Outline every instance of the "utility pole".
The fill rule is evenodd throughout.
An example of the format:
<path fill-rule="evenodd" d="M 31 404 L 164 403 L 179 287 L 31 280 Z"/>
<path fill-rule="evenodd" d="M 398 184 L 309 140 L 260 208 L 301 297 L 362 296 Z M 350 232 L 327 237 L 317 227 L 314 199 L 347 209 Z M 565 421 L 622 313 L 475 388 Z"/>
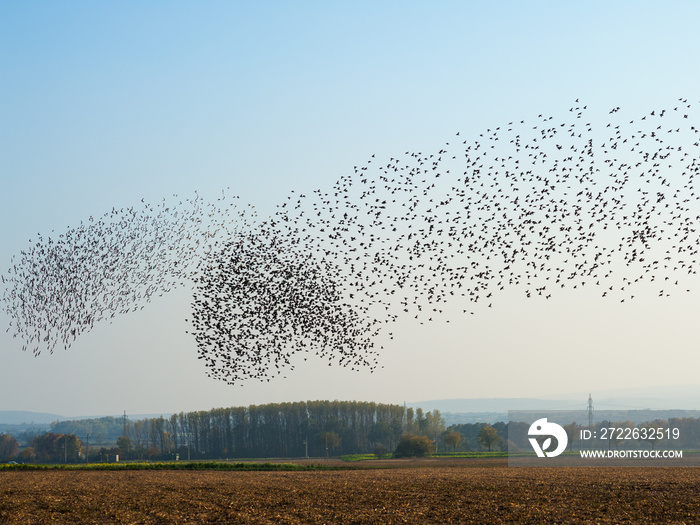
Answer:
<path fill-rule="evenodd" d="M 89 462 L 89 442 L 90 432 L 87 432 L 86 437 L 86 464 L 90 463 Z"/>
<path fill-rule="evenodd" d="M 593 419 L 594 411 L 592 397 L 590 393 L 589 392 L 588 407 L 587 409 L 588 413 L 588 428 L 592 433 L 593 425 Z M 593 446 L 593 442 L 591 442 L 591 447 Z"/>

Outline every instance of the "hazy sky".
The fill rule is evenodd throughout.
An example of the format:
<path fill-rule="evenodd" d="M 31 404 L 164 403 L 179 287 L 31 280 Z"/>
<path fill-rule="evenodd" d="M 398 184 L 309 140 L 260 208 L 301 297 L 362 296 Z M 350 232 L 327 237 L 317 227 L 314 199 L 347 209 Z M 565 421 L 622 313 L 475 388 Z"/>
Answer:
<path fill-rule="evenodd" d="M 325 190 L 373 155 L 385 160 L 409 150 L 436 151 L 457 132 L 467 139 L 513 120 L 534 121 L 540 113 L 565 116 L 576 99 L 603 114 L 615 106 L 635 118 L 656 107 L 670 107 L 682 96 L 700 105 L 699 42 L 697 38 L 698 2 L 344 2 L 93 2 L 81 1 L 19 2 L 0 0 L 0 274 L 33 236 L 77 225 L 88 216 L 177 194 L 214 196 L 227 186 L 266 217 L 293 191 Z M 564 290 L 548 300 L 523 298 L 522 290 L 506 290 L 492 308 L 464 317 L 459 309 L 445 315 L 452 322 L 417 325 L 401 318 L 380 357 L 383 369 L 371 375 L 310 360 L 284 379 L 231 386 L 208 379 L 192 338 L 186 335 L 190 293 L 184 288 L 154 301 L 138 314 L 121 316 L 81 337 L 69 350 L 33 357 L 11 333 L 0 330 L 0 410 L 29 410 L 70 415 L 171 412 L 308 399 L 355 399 L 398 403 L 437 398 L 547 396 L 630 386 L 696 384 L 700 360 L 696 313 L 700 304 L 700 279 L 689 280 L 690 292 L 661 298 L 645 293 L 631 302 L 604 301 L 596 291 Z M 7 327 L 8 317 L 0 312 L 1 326 Z"/>

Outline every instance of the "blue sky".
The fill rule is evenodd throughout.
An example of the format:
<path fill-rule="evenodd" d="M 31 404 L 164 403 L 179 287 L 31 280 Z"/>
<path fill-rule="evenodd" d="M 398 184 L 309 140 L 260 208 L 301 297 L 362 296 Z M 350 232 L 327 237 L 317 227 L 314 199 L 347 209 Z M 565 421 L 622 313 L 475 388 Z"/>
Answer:
<path fill-rule="evenodd" d="M 0 2 L 0 269 L 36 235 L 77 225 L 91 215 L 172 195 L 215 195 L 227 186 L 265 217 L 293 190 L 304 192 L 327 188 L 373 155 L 386 159 L 408 150 L 435 151 L 458 132 L 467 139 L 512 120 L 532 121 L 541 113 L 564 116 L 576 98 L 602 114 L 619 105 L 633 117 L 685 97 L 699 99 L 697 25 L 700 7 L 696 2 L 328 2 Z M 0 409 L 56 412 L 65 415 L 192 410 L 220 406 L 316 398 L 363 399 L 394 402 L 463 397 L 532 396 L 617 387 L 692 383 L 699 361 L 692 315 L 700 288 L 661 304 L 652 298 L 627 306 L 601 302 L 596 296 L 570 292 L 549 303 L 525 301 L 515 294 L 476 320 L 455 317 L 451 325 L 415 326 L 403 319 L 382 357 L 383 370 L 370 376 L 311 363 L 285 380 L 232 387 L 208 380 L 184 331 L 190 295 L 183 289 L 149 305 L 144 311 L 97 328 L 68 351 L 32 358 L 4 329 L 0 337 Z"/>

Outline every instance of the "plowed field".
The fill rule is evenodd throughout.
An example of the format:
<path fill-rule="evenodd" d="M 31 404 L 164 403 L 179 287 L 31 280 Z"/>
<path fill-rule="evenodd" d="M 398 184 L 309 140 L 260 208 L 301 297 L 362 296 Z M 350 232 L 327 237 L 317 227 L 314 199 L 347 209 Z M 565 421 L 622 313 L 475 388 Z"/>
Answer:
<path fill-rule="evenodd" d="M 508 468 L 503 461 L 433 461 L 396 463 L 403 468 L 297 472 L 138 471 L 28 471 L 0 472 L 0 523 L 18 524 L 73 523 L 185 524 L 216 523 L 489 523 L 664 523 L 689 524 L 700 523 L 700 468 Z"/>

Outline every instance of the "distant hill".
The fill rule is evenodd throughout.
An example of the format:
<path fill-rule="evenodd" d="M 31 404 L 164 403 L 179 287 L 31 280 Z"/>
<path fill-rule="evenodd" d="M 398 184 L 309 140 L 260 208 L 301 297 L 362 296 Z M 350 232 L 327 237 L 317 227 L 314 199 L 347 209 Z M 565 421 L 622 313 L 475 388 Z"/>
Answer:
<path fill-rule="evenodd" d="M 4 424 L 19 425 L 23 424 L 48 425 L 54 421 L 66 419 L 64 416 L 49 413 L 45 413 L 26 411 L 0 411 L 0 424 Z"/>
<path fill-rule="evenodd" d="M 421 407 L 424 411 L 440 410 L 440 412 L 483 413 L 501 412 L 506 413 L 510 410 L 551 410 L 575 408 L 576 402 L 571 400 L 550 400 L 531 398 L 467 398 L 463 399 L 449 399 L 420 401 L 406 405 L 415 408 Z M 586 406 L 585 402 L 579 402 L 580 408 L 584 409 Z"/>
<path fill-rule="evenodd" d="M 552 398 L 474 398 L 429 400 L 407 403 L 410 407 L 421 408 L 425 411 L 439 410 L 448 424 L 507 421 L 508 410 L 583 410 L 587 408 L 588 395 L 591 394 L 595 410 L 640 410 L 649 409 L 700 410 L 700 385 L 675 385 L 647 387 L 613 389 L 557 395 Z"/>
<path fill-rule="evenodd" d="M 95 419 L 105 417 L 104 415 L 75 416 L 66 416 L 54 414 L 28 411 L 0 411 L 0 425 L 24 425 L 47 426 L 56 421 L 91 419 Z M 142 414 L 128 415 L 129 420 L 136 420 L 150 418 L 156 418 L 161 416 L 170 417 L 171 414 Z M 110 415 L 117 418 L 122 416 L 121 414 Z"/>

